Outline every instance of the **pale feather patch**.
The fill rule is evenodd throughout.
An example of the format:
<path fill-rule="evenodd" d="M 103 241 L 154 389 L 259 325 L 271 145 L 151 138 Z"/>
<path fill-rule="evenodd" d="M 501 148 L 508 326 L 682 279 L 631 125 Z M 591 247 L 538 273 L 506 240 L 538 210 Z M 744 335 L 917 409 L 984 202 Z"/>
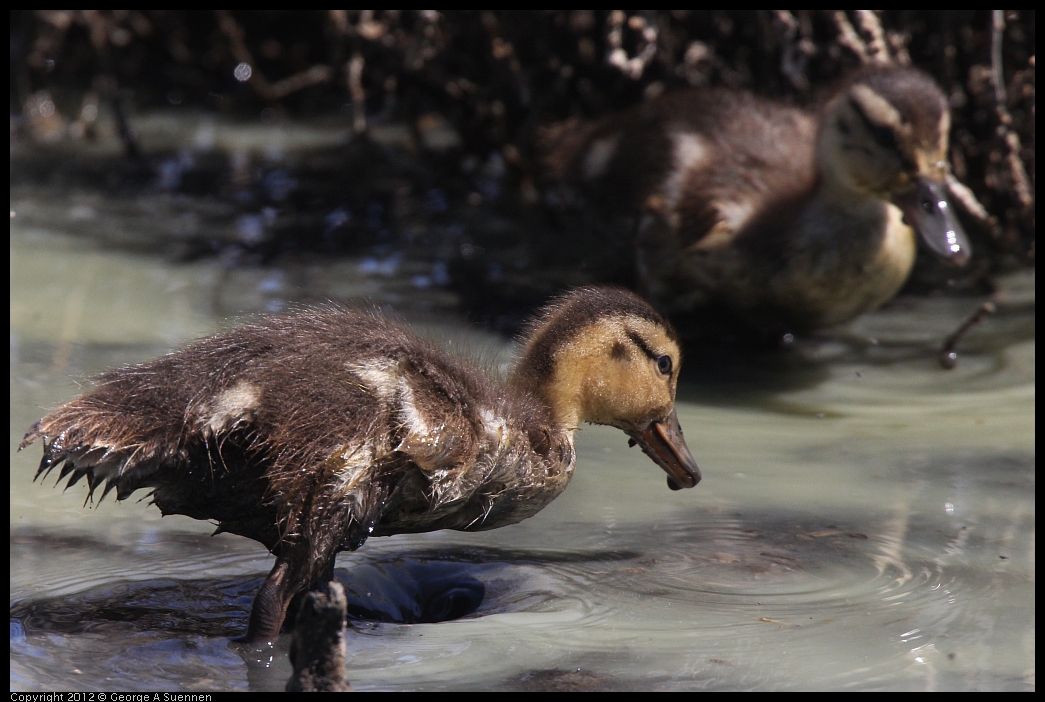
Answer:
<path fill-rule="evenodd" d="M 689 173 L 707 160 L 708 156 L 708 149 L 703 139 L 698 134 L 687 132 L 675 132 L 670 136 L 673 146 L 673 169 L 661 188 L 668 208 L 673 210 L 681 198 L 682 191 Z"/>
<path fill-rule="evenodd" d="M 337 489 L 343 493 L 349 493 L 356 489 L 361 481 L 365 478 L 375 462 L 375 452 L 373 446 L 369 444 L 352 444 L 343 448 L 337 456 L 337 462 L 341 464 L 337 471 Z"/>
<path fill-rule="evenodd" d="M 488 439 L 499 445 L 505 436 L 508 430 L 507 425 L 503 417 L 497 414 L 493 410 L 484 407 L 480 411 L 480 417 L 486 435 Z"/>
<path fill-rule="evenodd" d="M 371 392 L 381 401 L 387 403 L 394 397 L 399 388 L 400 382 L 400 376 L 397 365 L 394 361 L 387 359 L 375 359 L 367 361 L 350 363 L 346 364 L 346 369 L 362 381 L 363 387 Z"/>
<path fill-rule="evenodd" d="M 414 392 L 407 379 L 400 371 L 398 365 L 393 361 L 385 359 L 375 359 L 370 361 L 347 364 L 346 368 L 361 380 L 364 388 L 368 390 L 383 403 L 393 405 L 398 419 L 405 431 L 405 435 L 395 450 L 403 450 L 432 443 L 439 438 L 434 434 L 437 430 L 431 426 L 417 406 Z"/>
<path fill-rule="evenodd" d="M 588 180 L 593 180 L 603 175 L 609 163 L 616 153 L 621 134 L 619 133 L 615 135 L 594 141 L 589 147 L 584 159 L 582 167 L 584 178 Z"/>
<path fill-rule="evenodd" d="M 218 395 L 209 409 L 209 416 L 206 422 L 207 429 L 213 434 L 217 434 L 227 430 L 241 422 L 250 421 L 260 405 L 260 392 L 258 388 L 249 382 L 244 380 Z"/>
<path fill-rule="evenodd" d="M 699 250 L 706 250 L 725 247 L 731 243 L 736 232 L 735 228 L 727 222 L 720 221 L 698 241 L 684 250 L 688 252 Z"/>
<path fill-rule="evenodd" d="M 737 231 L 744 227 L 750 218 L 754 209 L 752 203 L 747 201 L 742 201 L 738 202 L 720 202 L 715 204 L 723 223 L 730 227 L 733 231 Z"/>
<path fill-rule="evenodd" d="M 424 440 L 432 433 L 432 429 L 416 406 L 414 395 L 413 391 L 407 382 L 400 382 L 400 413 L 404 426 L 415 440 Z"/>
<path fill-rule="evenodd" d="M 754 210 L 752 203 L 747 201 L 739 202 L 716 202 L 715 206 L 719 214 L 719 220 L 711 230 L 695 244 L 691 246 L 686 250 L 706 250 L 725 246 L 731 243 L 735 234 L 747 224 Z"/>

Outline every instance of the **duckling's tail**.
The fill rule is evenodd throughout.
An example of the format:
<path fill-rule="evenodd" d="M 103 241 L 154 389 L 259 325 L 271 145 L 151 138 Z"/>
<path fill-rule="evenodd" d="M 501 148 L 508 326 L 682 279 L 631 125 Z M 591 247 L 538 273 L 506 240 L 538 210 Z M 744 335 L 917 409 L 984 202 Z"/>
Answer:
<path fill-rule="evenodd" d="M 99 434 L 97 427 L 86 422 L 67 406 L 39 420 L 31 426 L 19 445 L 20 451 L 40 439 L 44 440 L 43 456 L 33 480 L 45 478 L 57 467 L 62 466 L 57 484 L 67 477 L 66 490 L 86 478 L 88 490 L 84 505 L 92 501 L 96 488 L 105 482 L 104 490 L 98 500 L 99 504 L 111 490 L 117 489 L 117 500 L 123 500 L 140 487 L 146 487 L 149 475 L 158 470 L 154 457 L 147 458 L 144 444 L 139 441 L 115 441 Z"/>

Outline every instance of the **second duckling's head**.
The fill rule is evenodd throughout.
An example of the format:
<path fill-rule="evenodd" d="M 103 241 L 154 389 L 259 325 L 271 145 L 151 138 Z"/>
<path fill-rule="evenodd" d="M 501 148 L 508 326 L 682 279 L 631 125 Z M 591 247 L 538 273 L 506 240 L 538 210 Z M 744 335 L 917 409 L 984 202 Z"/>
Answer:
<path fill-rule="evenodd" d="M 669 476 L 669 484 L 673 489 L 695 486 L 702 476 L 683 438 L 674 407 L 681 353 L 675 331 L 649 304 L 631 292 L 613 288 L 595 287 L 575 290 L 554 301 L 530 324 L 513 383 L 541 398 L 550 408 L 555 424 L 570 431 L 583 422 L 610 425 L 624 430 Z"/>
<path fill-rule="evenodd" d="M 920 234 L 931 250 L 952 263 L 963 266 L 970 254 L 970 245 L 948 202 L 946 181 L 949 170 L 947 159 L 950 124 L 950 114 L 945 96 L 930 77 L 913 69 L 901 67 L 877 67 L 861 72 L 827 105 L 820 134 L 818 152 L 822 177 L 833 179 L 845 189 L 890 201 L 903 211 L 905 222 Z"/>

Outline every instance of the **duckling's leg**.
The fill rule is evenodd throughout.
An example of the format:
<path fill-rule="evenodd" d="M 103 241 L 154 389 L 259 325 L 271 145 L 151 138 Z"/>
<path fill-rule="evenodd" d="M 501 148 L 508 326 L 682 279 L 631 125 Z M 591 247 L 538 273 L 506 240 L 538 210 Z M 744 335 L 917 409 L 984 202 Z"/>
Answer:
<path fill-rule="evenodd" d="M 300 523 L 296 522 L 286 527 L 289 533 L 304 533 L 308 536 L 287 539 L 278 545 L 276 563 L 253 601 L 247 632 L 239 641 L 254 644 L 273 641 L 277 638 L 290 606 L 296 595 L 320 584 L 332 581 L 336 555 L 343 550 L 356 550 L 366 541 L 374 525 L 379 521 L 382 511 L 388 507 L 387 495 L 391 491 L 387 485 L 375 481 L 367 503 L 374 506 L 373 512 L 360 518 L 351 510 L 328 509 L 318 513 L 328 515 L 321 530 L 306 521 Z"/>
<path fill-rule="evenodd" d="M 308 547 L 297 549 L 288 549 L 278 557 L 276 563 L 255 597 L 252 606 L 246 634 L 235 641 L 254 644 L 272 642 L 277 638 L 293 601 L 319 583 L 333 581 L 334 556 L 319 558 L 313 564 L 307 559 Z M 318 578 L 313 575 L 318 570 Z"/>
<path fill-rule="evenodd" d="M 296 584 L 293 578 L 288 578 L 290 562 L 280 557 L 253 600 L 246 635 L 235 640 L 244 643 L 264 643 L 274 641 L 278 635 L 291 599 L 296 592 L 287 592 Z"/>

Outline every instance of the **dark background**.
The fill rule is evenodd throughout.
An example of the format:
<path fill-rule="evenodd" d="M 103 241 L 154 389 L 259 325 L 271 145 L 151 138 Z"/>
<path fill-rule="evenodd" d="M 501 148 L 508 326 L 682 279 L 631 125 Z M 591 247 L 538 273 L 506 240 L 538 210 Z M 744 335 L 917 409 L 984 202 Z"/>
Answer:
<path fill-rule="evenodd" d="M 544 11 L 540 12 L 288 11 L 11 11 L 11 141 L 31 148 L 12 150 L 12 184 L 36 182 L 127 193 L 156 187 L 166 154 L 147 152 L 134 136 L 135 115 L 158 109 L 204 111 L 243 121 L 333 120 L 345 126 L 346 145 L 297 159 L 282 169 L 292 187 L 273 191 L 273 168 L 254 168 L 246 185 L 231 178 L 226 154 L 197 158 L 169 188 L 179 193 L 228 199 L 244 210 L 271 205 L 280 215 L 265 236 L 253 241 L 202 233 L 148 244 L 177 259 L 221 255 L 236 263 L 265 265 L 289 250 L 342 254 L 402 250 L 409 256 L 446 262 L 444 281 L 481 306 L 525 309 L 567 285 L 600 280 L 629 283 L 618 262 L 628 254 L 626 239 L 588 226 L 582 214 L 551 205 L 532 143 L 539 127 L 571 117 L 592 118 L 685 86 L 722 85 L 812 105 L 845 73 L 865 62 L 888 61 L 915 65 L 933 75 L 948 96 L 953 114 L 951 160 L 954 176 L 970 190 L 957 206 L 974 244 L 974 262 L 959 274 L 920 259 L 907 291 L 989 291 L 992 274 L 1034 264 L 1035 238 L 1035 14 L 1027 11 L 682 11 L 674 12 Z M 95 139 L 98 110 L 113 113 L 124 147 L 119 159 L 77 155 L 68 144 Z M 399 150 L 367 138 L 375 126 L 405 124 L 409 138 Z M 448 146 L 428 148 L 433 132 L 452 135 Z M 333 227 L 330 217 L 339 211 L 347 214 Z"/>

